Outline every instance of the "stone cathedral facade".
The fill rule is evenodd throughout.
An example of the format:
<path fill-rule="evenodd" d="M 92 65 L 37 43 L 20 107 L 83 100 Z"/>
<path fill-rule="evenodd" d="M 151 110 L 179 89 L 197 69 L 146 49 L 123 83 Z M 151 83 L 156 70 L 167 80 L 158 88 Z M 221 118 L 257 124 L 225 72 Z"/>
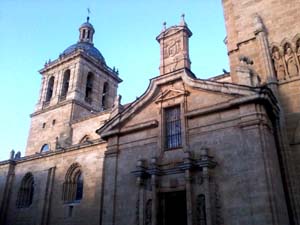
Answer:
<path fill-rule="evenodd" d="M 226 42 L 231 72 L 208 79 L 200 79 L 192 71 L 189 53 L 189 38 L 193 35 L 183 17 L 178 25 L 164 28 L 156 39 L 160 46 L 160 64 L 158 76 L 153 78 L 144 94 L 131 103 L 122 105 L 116 90 L 122 81 L 117 70 L 110 68 L 99 50 L 94 46 L 93 39 L 95 31 L 89 20 L 80 26 L 78 42 L 66 49 L 56 60 L 46 63 L 40 71 L 42 78 L 40 93 L 36 107 L 31 116 L 31 124 L 25 156 L 12 152 L 8 160 L 0 162 L 0 225 L 210 225 L 300 225 L 300 24 L 299 20 L 300 4 L 298 0 L 223 0 L 223 4 L 227 34 Z"/>

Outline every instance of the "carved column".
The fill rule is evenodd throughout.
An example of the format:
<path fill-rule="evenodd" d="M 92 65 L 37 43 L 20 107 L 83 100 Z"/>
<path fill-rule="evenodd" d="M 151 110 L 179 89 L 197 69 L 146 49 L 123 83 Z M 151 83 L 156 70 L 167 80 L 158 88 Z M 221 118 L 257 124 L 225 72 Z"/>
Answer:
<path fill-rule="evenodd" d="M 157 180 L 156 175 L 152 175 L 151 178 L 152 194 L 152 225 L 157 225 L 157 208 L 158 204 L 157 193 Z"/>
<path fill-rule="evenodd" d="M 298 49 L 294 48 L 294 54 L 293 52 L 294 56 L 295 60 L 296 60 L 296 64 L 298 69 L 298 74 L 297 72 L 296 76 L 299 75 L 300 71 L 300 64 L 299 59 L 297 54 L 297 50 Z"/>
<path fill-rule="evenodd" d="M 139 160 L 137 163 L 137 167 L 139 170 L 139 172 L 136 183 L 138 187 L 138 191 L 137 206 L 137 210 L 136 214 L 137 219 L 136 220 L 136 224 L 141 225 L 145 224 L 144 223 L 144 211 L 145 201 L 144 178 L 144 162 L 143 160 Z"/>
<path fill-rule="evenodd" d="M 190 170 L 188 169 L 186 170 L 185 171 L 186 189 L 186 195 L 187 213 L 187 223 L 188 225 L 192 225 L 193 223 L 193 213 L 192 200 L 192 196 L 191 179 L 192 181 Z"/>
<path fill-rule="evenodd" d="M 109 140 L 107 149 L 105 153 L 104 163 L 103 164 L 104 168 L 103 181 L 103 188 L 102 193 L 103 197 L 102 202 L 102 210 L 101 214 L 100 224 L 111 225 L 115 225 L 116 202 L 117 185 L 118 171 L 118 141 L 119 143 L 118 137 L 114 137 Z"/>
<path fill-rule="evenodd" d="M 43 100 L 43 98 L 45 91 L 46 88 L 44 87 L 46 86 L 45 83 L 46 83 L 45 80 L 46 80 L 44 75 L 43 77 L 42 75 L 41 88 L 40 86 L 40 90 L 39 94 L 40 92 L 38 104 L 41 104 Z"/>
<path fill-rule="evenodd" d="M 63 75 L 63 71 L 59 70 L 61 71 L 58 71 L 56 76 L 55 78 L 55 82 L 53 90 L 53 97 L 55 97 L 54 100 L 55 98 L 55 103 L 58 103 L 59 101 L 60 94 L 61 92 Z"/>
<path fill-rule="evenodd" d="M 153 172 L 151 176 L 151 180 L 152 198 L 152 225 L 157 225 L 157 209 L 158 205 L 157 190 L 157 177 L 156 173 L 157 167 L 157 160 L 155 157 L 151 159 L 152 167 Z"/>
<path fill-rule="evenodd" d="M 210 194 L 209 179 L 209 169 L 206 167 L 204 167 L 203 170 L 203 183 L 205 191 L 205 199 L 206 211 L 207 225 L 212 225 L 212 217 L 213 213 L 212 212 L 212 208 L 210 200 L 211 198 Z"/>
<path fill-rule="evenodd" d="M 137 219 L 136 220 L 136 224 L 141 225 L 143 225 L 144 217 L 144 194 L 143 181 L 139 178 L 137 178 L 138 192 L 137 204 L 136 215 Z"/>
<path fill-rule="evenodd" d="M 51 167 L 53 168 L 49 168 L 48 173 L 46 187 L 44 199 L 43 212 L 42 214 L 41 225 L 45 225 L 49 224 L 49 219 L 50 213 L 51 203 L 53 188 L 55 173 L 55 167 Z"/>
<path fill-rule="evenodd" d="M 213 208 L 211 202 L 210 183 L 209 164 L 210 163 L 205 163 L 202 168 L 203 176 L 203 182 L 205 193 L 205 197 L 206 213 L 207 225 L 212 225 L 213 223 Z M 205 162 L 209 162 L 208 149 L 202 149 L 201 152 L 201 161 Z"/>
<path fill-rule="evenodd" d="M 79 100 L 82 98 L 82 92 L 81 87 L 82 89 L 82 83 L 86 83 L 82 81 L 85 76 L 84 76 L 83 72 L 83 67 L 82 63 L 79 62 L 76 66 L 76 68 L 73 75 L 74 79 L 73 81 L 74 87 L 72 84 L 72 91 L 74 91 L 74 99 Z"/>
<path fill-rule="evenodd" d="M 295 53 L 297 63 L 298 67 L 298 75 L 300 75 L 300 46 L 297 46 Z"/>

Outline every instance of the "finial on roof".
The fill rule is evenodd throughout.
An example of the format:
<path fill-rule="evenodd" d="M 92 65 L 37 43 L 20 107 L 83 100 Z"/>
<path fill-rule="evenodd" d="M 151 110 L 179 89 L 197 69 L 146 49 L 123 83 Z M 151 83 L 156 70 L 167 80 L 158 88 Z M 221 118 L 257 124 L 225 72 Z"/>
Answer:
<path fill-rule="evenodd" d="M 163 31 L 167 30 L 166 29 L 166 24 L 167 24 L 164 20 L 163 25 Z"/>
<path fill-rule="evenodd" d="M 256 13 L 254 16 L 254 20 L 255 34 L 257 34 L 261 32 L 266 32 L 266 30 L 262 19 L 259 14 Z"/>
<path fill-rule="evenodd" d="M 186 22 L 185 21 L 185 15 L 184 12 L 181 16 L 181 20 L 180 25 L 183 26 L 187 26 Z"/>
<path fill-rule="evenodd" d="M 88 9 L 87 7 L 87 11 L 88 15 L 87 18 L 87 22 L 89 22 L 90 17 L 89 17 L 91 12 L 89 7 Z"/>
<path fill-rule="evenodd" d="M 10 153 L 10 160 L 13 160 L 14 159 L 15 151 L 12 149 Z"/>

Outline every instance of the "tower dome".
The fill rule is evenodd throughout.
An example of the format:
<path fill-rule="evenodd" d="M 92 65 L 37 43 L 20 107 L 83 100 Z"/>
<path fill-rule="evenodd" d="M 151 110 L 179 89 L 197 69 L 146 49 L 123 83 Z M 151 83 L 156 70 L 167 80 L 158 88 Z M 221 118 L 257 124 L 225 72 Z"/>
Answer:
<path fill-rule="evenodd" d="M 89 19 L 91 18 L 87 17 L 87 21 L 80 26 L 79 31 L 79 39 L 77 43 L 70 46 L 63 52 L 63 55 L 68 55 L 74 52 L 79 49 L 83 50 L 85 53 L 104 63 L 105 63 L 105 60 L 101 53 L 98 49 L 94 47 L 93 40 L 93 36 L 95 32 L 95 31 L 92 24 L 89 21 Z"/>

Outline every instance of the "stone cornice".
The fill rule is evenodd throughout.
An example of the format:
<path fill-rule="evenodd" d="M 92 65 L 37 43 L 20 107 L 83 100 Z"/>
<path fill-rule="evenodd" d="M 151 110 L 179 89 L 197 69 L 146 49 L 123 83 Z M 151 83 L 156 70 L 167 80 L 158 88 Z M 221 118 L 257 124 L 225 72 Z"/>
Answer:
<path fill-rule="evenodd" d="M 181 173 L 186 170 L 202 170 L 200 169 L 205 168 L 214 169 L 217 165 L 217 163 L 212 156 L 206 156 L 198 159 L 188 158 L 187 158 L 182 161 L 177 163 L 173 166 L 168 168 L 166 168 L 162 165 L 158 164 L 150 164 L 149 166 L 145 165 L 144 161 L 139 165 L 136 166 L 136 170 L 132 171 L 131 173 L 135 175 L 137 178 L 144 179 L 151 177 L 151 175 L 161 176 Z"/>
<path fill-rule="evenodd" d="M 179 25 L 180 26 L 174 25 L 176 26 L 172 26 L 168 28 L 167 29 L 162 31 L 156 38 L 156 39 L 159 43 L 160 39 L 168 37 L 174 34 L 175 33 L 177 33 L 181 31 L 181 30 L 185 30 L 183 31 L 187 32 L 188 36 L 190 37 L 192 36 L 192 32 L 191 31 L 187 26 L 183 26 Z"/>
<path fill-rule="evenodd" d="M 37 154 L 22 157 L 19 159 L 0 161 L 0 166 L 3 165 L 11 163 L 13 163 L 17 164 L 30 161 L 53 156 L 58 155 L 65 153 L 83 149 L 86 148 L 101 144 L 105 144 L 107 142 L 105 141 L 100 139 L 96 139 L 96 140 L 85 143 L 73 145 L 60 150 L 50 151 L 43 153 L 35 153 Z"/>
<path fill-rule="evenodd" d="M 157 89 L 162 85 L 174 82 L 181 80 L 186 84 L 194 88 L 209 91 L 225 94 L 231 95 L 236 98 L 240 98 L 257 94 L 261 92 L 263 88 L 256 87 L 252 87 L 244 85 L 239 85 L 230 83 L 220 82 L 208 80 L 196 79 L 194 75 L 190 70 L 186 69 L 180 69 L 164 75 L 156 77 L 150 80 L 150 83 L 147 89 L 142 96 L 133 102 L 120 113 L 115 116 L 100 128 L 96 132 L 103 137 L 107 138 L 112 135 L 116 135 L 116 132 L 109 132 L 112 130 L 119 124 L 127 120 L 137 111 L 153 99 Z M 240 101 L 236 100 L 237 104 Z"/>
<path fill-rule="evenodd" d="M 43 74 L 44 73 L 67 62 L 72 60 L 78 57 L 82 57 L 83 58 L 92 64 L 99 69 L 107 73 L 111 77 L 119 83 L 123 82 L 122 81 L 122 80 L 115 71 L 114 71 L 104 63 L 99 61 L 88 55 L 82 50 L 81 49 L 77 49 L 77 50 L 70 54 L 66 56 L 63 56 L 53 61 L 46 65 L 43 69 L 39 70 L 39 73 Z"/>
<path fill-rule="evenodd" d="M 76 120 L 74 120 L 70 123 L 72 124 L 81 123 L 79 122 L 85 121 L 89 119 L 101 116 L 107 114 L 111 114 L 111 109 L 109 109 L 99 112 L 97 112 L 93 114 L 87 116 Z"/>
<path fill-rule="evenodd" d="M 232 99 L 226 102 L 220 104 L 205 108 L 198 109 L 190 112 L 188 112 L 184 115 L 189 118 L 190 118 L 203 115 L 208 114 L 238 106 L 244 104 L 256 102 L 260 103 L 261 102 L 268 103 L 271 107 L 272 105 L 274 115 L 278 116 L 279 114 L 279 110 L 280 110 L 277 104 L 277 102 L 275 102 L 273 98 L 275 96 L 271 95 L 270 97 L 269 93 L 263 92 L 261 93 L 257 93 L 253 95 Z"/>
<path fill-rule="evenodd" d="M 158 121 L 156 120 L 153 120 L 149 121 L 133 125 L 125 128 L 121 130 L 119 129 L 114 129 L 104 134 L 104 135 L 101 137 L 105 139 L 107 137 L 120 134 L 125 134 L 142 130 L 151 128 L 159 126 L 158 125 Z"/>
<path fill-rule="evenodd" d="M 57 104 L 50 106 L 46 107 L 31 114 L 30 117 L 32 117 L 40 114 L 43 113 L 50 111 L 54 109 L 59 108 L 65 105 L 69 104 L 74 103 L 81 106 L 82 107 L 90 111 L 93 110 L 94 112 L 94 108 L 93 108 L 87 104 L 85 104 L 77 100 L 73 99 L 71 100 L 66 100 L 62 101 Z M 101 113 L 99 112 L 95 112 L 96 114 Z"/>

